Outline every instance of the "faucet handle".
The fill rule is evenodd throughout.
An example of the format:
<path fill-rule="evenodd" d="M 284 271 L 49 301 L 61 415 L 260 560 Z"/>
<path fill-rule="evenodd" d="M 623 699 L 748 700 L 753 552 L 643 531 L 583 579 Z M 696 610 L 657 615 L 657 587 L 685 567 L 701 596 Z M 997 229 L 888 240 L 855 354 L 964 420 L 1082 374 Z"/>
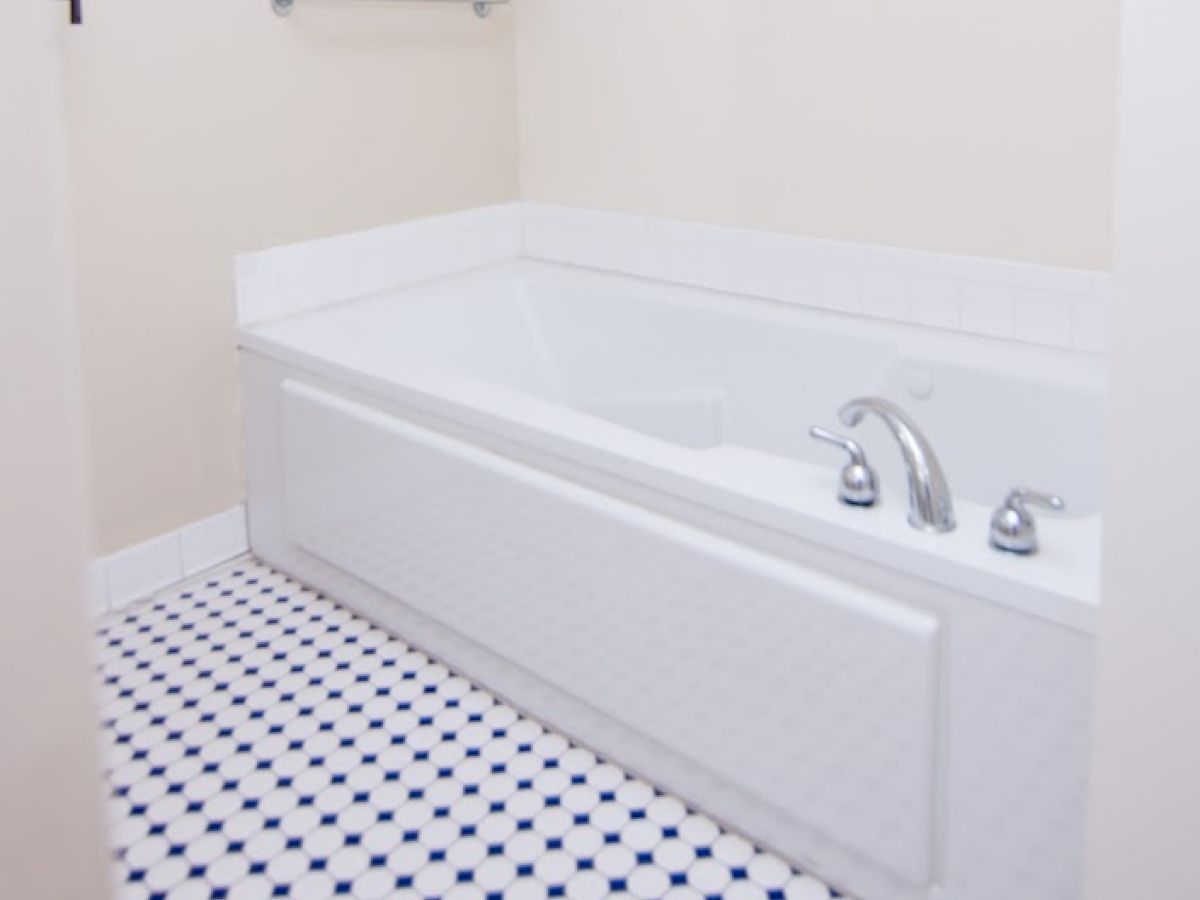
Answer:
<path fill-rule="evenodd" d="M 839 498 L 844 504 L 861 507 L 870 507 L 876 504 L 879 496 L 877 475 L 867 462 L 865 452 L 857 442 L 818 426 L 810 428 L 810 435 L 814 438 L 836 446 L 847 452 L 851 461 L 841 470 L 839 488 Z"/>
<path fill-rule="evenodd" d="M 1039 548 L 1036 521 L 1027 508 L 1028 503 L 1053 511 L 1063 511 L 1067 505 L 1061 497 L 1023 488 L 1014 488 L 991 518 L 990 541 L 993 546 L 1003 551 L 1023 555 L 1037 554 Z"/>

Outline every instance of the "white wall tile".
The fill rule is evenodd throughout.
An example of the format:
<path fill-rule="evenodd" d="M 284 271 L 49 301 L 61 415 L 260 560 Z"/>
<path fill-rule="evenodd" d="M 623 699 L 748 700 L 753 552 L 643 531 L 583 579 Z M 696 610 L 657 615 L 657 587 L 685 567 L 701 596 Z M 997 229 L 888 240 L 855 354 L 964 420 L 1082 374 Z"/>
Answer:
<path fill-rule="evenodd" d="M 1014 340 L 1102 353 L 1107 343 L 1103 309 L 1110 279 L 1108 274 L 817 239 L 542 204 L 509 204 L 405 223 L 238 257 L 235 268 L 240 323 L 251 323 L 520 256 L 761 297 L 773 300 Z"/>
<path fill-rule="evenodd" d="M 931 327 L 950 330 L 958 330 L 961 326 L 961 299 L 964 283 L 953 279 L 923 272 L 913 278 L 910 306 L 910 321 Z"/>
<path fill-rule="evenodd" d="M 785 302 L 816 306 L 820 305 L 820 274 L 814 262 L 815 253 L 808 245 L 787 236 L 767 233 L 745 232 L 741 234 L 737 270 L 739 292 L 746 294 Z"/>
<path fill-rule="evenodd" d="M 1109 342 L 1108 319 L 1108 294 L 1106 290 L 1095 294 L 1072 296 L 1070 300 L 1072 323 L 1072 346 L 1077 350 L 1089 353 L 1102 353 L 1107 351 Z"/>
<path fill-rule="evenodd" d="M 911 251 L 915 258 L 919 258 L 925 266 L 943 276 L 967 283 L 1015 285 L 1017 265 L 1009 261 L 917 251 Z"/>
<path fill-rule="evenodd" d="M 89 615 L 94 618 L 106 612 L 111 607 L 108 585 L 107 567 L 104 560 L 94 560 L 85 567 L 84 574 L 84 595 L 85 607 Z"/>
<path fill-rule="evenodd" d="M 188 576 L 205 570 L 246 552 L 248 548 L 245 507 L 241 505 L 182 529 L 180 533 L 180 550 L 184 575 Z"/>
<path fill-rule="evenodd" d="M 523 252 L 523 236 L 522 217 L 520 205 L 515 203 L 478 210 L 476 215 L 462 218 L 464 229 L 457 237 L 460 256 L 454 263 L 476 266 L 517 258 Z M 448 217 L 442 223 L 444 227 L 454 227 L 454 219 Z"/>
<path fill-rule="evenodd" d="M 364 269 L 359 263 L 359 242 L 352 234 L 328 239 L 323 242 L 323 269 L 325 302 L 336 302 L 369 293 L 371 287 L 364 279 Z"/>
<path fill-rule="evenodd" d="M 246 254 L 235 259 L 235 283 L 239 324 L 245 325 L 307 310 L 336 302 L 519 256 L 522 248 L 522 213 L 518 203 L 472 210 Z"/>
<path fill-rule="evenodd" d="M 1014 337 L 1020 341 L 1062 347 L 1071 347 L 1072 335 L 1072 316 L 1069 296 L 1042 290 L 1024 290 L 1017 293 L 1014 308 Z"/>
<path fill-rule="evenodd" d="M 909 321 L 912 315 L 911 304 L 913 293 L 913 275 L 905 269 L 872 260 L 863 270 L 861 286 L 861 312 L 868 316 L 896 321 Z"/>
<path fill-rule="evenodd" d="M 639 273 L 645 270 L 647 219 L 598 211 L 527 204 L 525 208 L 524 253 L 534 258 L 626 273 Z"/>
<path fill-rule="evenodd" d="M 1110 273 L 1060 268 L 1028 264 L 1012 263 L 1013 282 L 1017 287 L 1037 291 L 1049 291 L 1059 293 L 1088 293 L 1102 289 L 1111 277 Z"/>
<path fill-rule="evenodd" d="M 109 602 L 114 608 L 149 596 L 158 590 L 184 578 L 180 549 L 179 532 L 172 532 L 123 551 L 109 558 L 106 566 Z"/>
<path fill-rule="evenodd" d="M 259 271 L 260 267 L 254 266 L 250 274 L 238 275 L 235 279 L 236 310 L 239 322 L 271 318 L 278 315 L 279 299 L 278 281 L 274 270 Z"/>
<path fill-rule="evenodd" d="M 737 289 L 738 247 L 736 233 L 718 227 L 651 219 L 646 222 L 642 235 L 644 245 L 638 259 L 639 271 L 630 272 L 645 277 L 717 290 L 732 291 Z"/>
<path fill-rule="evenodd" d="M 276 280 L 276 306 L 289 312 L 312 309 L 338 298 L 330 295 L 326 279 L 326 249 L 322 241 L 308 244 L 277 248 L 267 252 L 259 269 L 273 272 Z"/>
<path fill-rule="evenodd" d="M 1003 339 L 1012 339 L 1014 330 L 1014 313 L 1013 306 L 1015 289 L 1007 284 L 963 283 L 960 301 L 960 327 L 965 332 Z"/>
<path fill-rule="evenodd" d="M 162 588 L 246 553 L 248 549 L 245 506 L 239 506 L 90 563 L 86 569 L 85 594 L 88 607 L 94 615 L 149 597 Z"/>
<path fill-rule="evenodd" d="M 1082 298 L 1105 295 L 1110 274 L 927 252 L 856 244 L 539 204 L 524 204 L 525 256 L 723 290 L 785 302 L 1006 339 L 1100 352 L 1105 344 L 1103 318 Z"/>
<path fill-rule="evenodd" d="M 844 313 L 861 313 L 863 273 L 867 265 L 867 247 L 859 245 L 823 242 L 815 246 L 814 260 L 819 270 L 819 303 L 825 308 Z"/>

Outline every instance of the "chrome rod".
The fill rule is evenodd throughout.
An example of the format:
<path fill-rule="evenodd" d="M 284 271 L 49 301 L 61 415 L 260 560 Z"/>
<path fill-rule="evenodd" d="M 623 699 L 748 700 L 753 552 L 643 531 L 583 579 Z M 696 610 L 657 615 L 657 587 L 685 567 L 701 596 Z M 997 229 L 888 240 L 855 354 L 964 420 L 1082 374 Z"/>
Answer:
<path fill-rule="evenodd" d="M 422 2 L 445 3 L 470 3 L 477 17 L 484 18 L 490 14 L 493 5 L 506 5 L 510 0 L 391 0 L 391 2 Z M 295 5 L 296 0 L 271 0 L 272 7 L 276 14 L 282 16 L 288 16 Z"/>

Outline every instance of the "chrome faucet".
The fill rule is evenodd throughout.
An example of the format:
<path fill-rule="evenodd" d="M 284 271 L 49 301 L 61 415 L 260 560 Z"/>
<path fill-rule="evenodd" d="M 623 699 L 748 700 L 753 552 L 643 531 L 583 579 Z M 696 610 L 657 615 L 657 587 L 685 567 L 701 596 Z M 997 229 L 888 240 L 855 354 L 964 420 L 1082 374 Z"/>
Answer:
<path fill-rule="evenodd" d="M 899 443 L 907 471 L 910 506 L 908 520 L 913 527 L 923 531 L 941 533 L 953 531 L 956 526 L 952 495 L 937 457 L 928 441 L 908 415 L 894 403 L 879 397 L 862 397 L 847 403 L 839 412 L 840 419 L 848 427 L 855 427 L 870 413 L 876 414 L 882 419 Z"/>

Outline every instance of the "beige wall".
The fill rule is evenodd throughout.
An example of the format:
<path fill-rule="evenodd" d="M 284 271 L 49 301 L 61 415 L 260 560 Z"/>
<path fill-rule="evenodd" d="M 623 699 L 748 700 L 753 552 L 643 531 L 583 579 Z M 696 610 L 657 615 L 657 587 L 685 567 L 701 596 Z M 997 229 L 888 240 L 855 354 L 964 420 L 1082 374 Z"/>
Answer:
<path fill-rule="evenodd" d="M 108 553 L 231 506 L 242 496 L 233 354 L 230 258 L 234 253 L 518 197 L 943 251 L 1096 268 L 1108 266 L 1117 0 L 1024 0 L 980 5 L 944 0 L 899 4 L 865 0 L 520 0 L 481 23 L 465 9 L 331 0 L 300 0 L 291 20 L 278 20 L 261 0 L 220 0 L 187 4 L 124 0 L 89 4 L 87 25 L 72 36 L 69 76 L 80 282 L 93 442 L 99 553 Z"/>
<path fill-rule="evenodd" d="M 1112 351 L 1105 531 L 1105 579 L 1099 645 L 1088 900 L 1194 900 L 1200 896 L 1200 872 L 1196 864 L 1200 816 L 1200 580 L 1195 549 L 1200 532 L 1200 421 L 1196 414 L 1200 362 L 1195 345 L 1200 328 L 1200 60 L 1194 43 L 1200 31 L 1200 6 L 1193 0 L 1123 0 L 1122 114 L 1115 253 L 1116 294 Z"/>
<path fill-rule="evenodd" d="M 64 5 L 27 1 L 0 4 L 0 327 L 0 565 L 3 574 L 0 676 L 0 897 L 36 900 L 90 900 L 108 895 L 109 878 L 101 835 L 97 719 L 91 703 L 90 676 L 80 584 L 85 528 L 85 479 L 77 353 L 67 287 L 59 68 L 59 42 L 65 25 Z"/>
<path fill-rule="evenodd" d="M 500 8 L 483 23 L 463 8 L 321 0 L 299 0 L 291 19 L 277 19 L 266 0 L 206 0 L 190 3 L 125 0 L 87 5 L 87 24 L 71 34 L 68 74 L 78 258 L 94 461 L 99 553 L 107 553 L 229 507 L 242 498 L 233 341 L 232 257 L 235 253 L 516 198 L 517 180 L 512 11 Z"/>
<path fill-rule="evenodd" d="M 522 189 L 528 199 L 951 252 L 1093 268 L 1109 264 L 1111 158 L 1115 125 L 1117 0 L 1012 0 L 984 3 L 936 0 L 518 0 L 518 65 L 522 127 Z"/>

